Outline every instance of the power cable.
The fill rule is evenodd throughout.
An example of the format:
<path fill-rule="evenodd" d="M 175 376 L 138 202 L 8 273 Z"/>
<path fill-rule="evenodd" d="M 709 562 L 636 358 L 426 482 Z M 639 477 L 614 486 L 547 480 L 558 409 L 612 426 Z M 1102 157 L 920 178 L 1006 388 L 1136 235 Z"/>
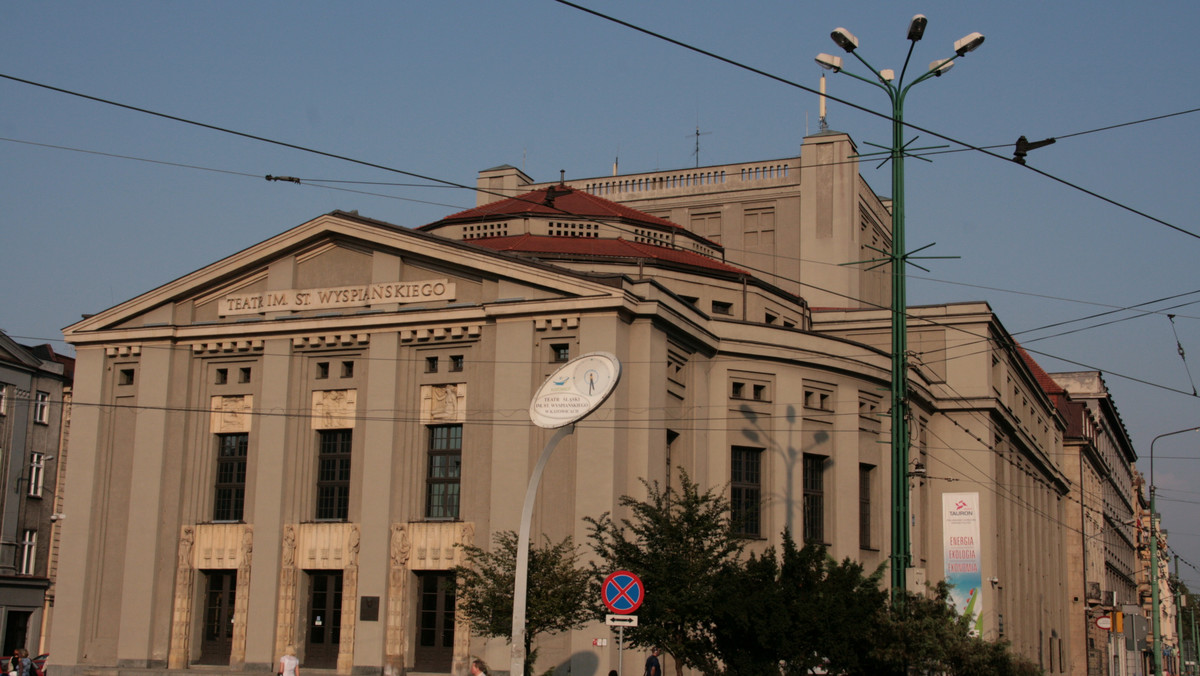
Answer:
<path fill-rule="evenodd" d="M 566 0 L 554 0 L 559 3 L 661 40 L 792 87 L 827 98 L 865 113 L 894 122 L 891 116 L 831 95 L 824 94 L 814 89 L 772 74 L 765 71 L 666 36 Z M 1027 169 L 1054 181 L 1191 237 L 1200 239 L 1200 234 L 1192 232 L 1100 194 L 1031 166 L 1022 165 Z M 1011 159 L 980 147 L 910 123 L 906 121 L 899 121 L 903 126 L 1010 163 Z"/>

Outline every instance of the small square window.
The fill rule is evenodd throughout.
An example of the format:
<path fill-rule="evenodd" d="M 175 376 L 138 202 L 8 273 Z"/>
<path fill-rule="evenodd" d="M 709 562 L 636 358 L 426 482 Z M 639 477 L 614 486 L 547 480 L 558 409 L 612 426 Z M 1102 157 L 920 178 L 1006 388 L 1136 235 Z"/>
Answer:
<path fill-rule="evenodd" d="M 718 315 L 732 315 L 732 303 L 720 301 L 712 301 L 712 313 Z"/>
<path fill-rule="evenodd" d="M 341 365 L 341 378 L 349 378 L 353 377 L 354 373 L 354 361 L 343 361 Z"/>
<path fill-rule="evenodd" d="M 745 383 L 734 381 L 731 386 L 731 398 L 736 399 L 745 399 Z"/>
<path fill-rule="evenodd" d="M 560 344 L 551 344 L 552 357 L 552 361 L 557 362 L 567 362 L 570 358 L 570 348 L 569 344 Z"/>
<path fill-rule="evenodd" d="M 329 362 L 318 362 L 316 366 L 316 379 L 327 379 L 329 376 Z"/>
<path fill-rule="evenodd" d="M 463 355 L 452 355 L 450 358 L 450 371 L 455 372 L 461 372 L 464 368 L 464 359 Z"/>
<path fill-rule="evenodd" d="M 134 369 L 120 369 L 118 376 L 118 385 L 126 386 L 134 384 Z"/>
<path fill-rule="evenodd" d="M 218 385 L 225 385 L 228 381 L 228 368 L 218 368 L 215 372 L 215 376 L 214 383 Z"/>
<path fill-rule="evenodd" d="M 238 383 L 249 383 L 251 379 L 251 367 L 243 367 L 239 369 L 239 376 Z"/>
<path fill-rule="evenodd" d="M 438 372 L 439 366 L 439 358 L 436 356 L 431 356 L 425 358 L 425 373 L 434 373 Z"/>
<path fill-rule="evenodd" d="M 765 401 L 768 399 L 767 394 L 767 386 L 762 384 L 754 384 L 752 387 L 752 398 L 756 401 Z"/>

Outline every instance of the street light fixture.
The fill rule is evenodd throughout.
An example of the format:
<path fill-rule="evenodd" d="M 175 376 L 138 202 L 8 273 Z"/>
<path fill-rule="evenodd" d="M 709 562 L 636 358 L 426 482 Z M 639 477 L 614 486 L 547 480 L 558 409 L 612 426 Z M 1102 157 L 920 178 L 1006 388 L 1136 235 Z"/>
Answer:
<path fill-rule="evenodd" d="M 919 13 L 911 19 L 907 34 L 910 46 L 898 80 L 892 71 L 875 69 L 857 51 L 859 40 L 845 28 L 839 27 L 830 34 L 834 42 L 861 63 L 875 76 L 874 80 L 843 70 L 842 58 L 819 54 L 815 61 L 824 68 L 845 74 L 883 89 L 892 103 L 892 142 L 890 150 L 892 165 L 892 251 L 885 260 L 890 261 L 892 273 L 892 292 L 891 477 L 892 509 L 891 520 L 891 585 L 894 597 L 900 595 L 907 586 L 907 571 L 911 564 L 910 546 L 911 532 L 908 480 L 910 440 L 907 373 L 906 266 L 910 257 L 904 242 L 904 183 L 903 162 L 906 152 L 903 136 L 903 104 L 908 91 L 917 84 L 948 71 L 956 59 L 977 48 L 985 41 L 982 33 L 972 33 L 954 43 L 955 56 L 931 62 L 929 70 L 905 85 L 905 76 L 916 42 L 922 40 L 928 19 Z"/>
<path fill-rule="evenodd" d="M 1155 502 L 1156 490 L 1154 483 L 1154 444 L 1161 438 L 1200 430 L 1200 425 L 1161 434 L 1153 438 L 1150 447 L 1150 485 L 1149 489 L 1150 499 L 1150 581 L 1152 600 L 1152 632 L 1153 638 L 1152 651 L 1155 676 L 1163 676 L 1160 607 L 1160 596 L 1158 580 L 1158 546 L 1156 504 Z"/>

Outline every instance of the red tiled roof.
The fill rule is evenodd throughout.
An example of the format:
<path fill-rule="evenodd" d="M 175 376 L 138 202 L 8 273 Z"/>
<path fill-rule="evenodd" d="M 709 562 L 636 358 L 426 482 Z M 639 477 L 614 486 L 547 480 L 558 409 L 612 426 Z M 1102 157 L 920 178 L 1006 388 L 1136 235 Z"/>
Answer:
<path fill-rule="evenodd" d="M 1019 353 L 1035 377 L 1044 392 L 1049 395 L 1063 394 L 1067 391 L 1059 385 L 1019 344 L 1016 347 Z"/>
<path fill-rule="evenodd" d="M 450 215 L 436 222 L 417 228 L 423 230 L 464 221 L 474 221 L 501 216 L 512 216 L 535 214 L 544 216 L 567 215 L 606 219 L 615 219 L 652 225 L 672 230 L 686 230 L 675 223 L 564 185 L 557 185 L 537 190 L 512 198 L 502 200 Z"/>
<path fill-rule="evenodd" d="M 561 256 L 580 256 L 606 258 L 631 258 L 650 259 L 737 274 L 750 274 L 738 268 L 693 252 L 628 241 L 621 238 L 614 239 L 544 236 L 523 234 L 515 236 L 473 239 L 469 243 L 497 250 Z"/>

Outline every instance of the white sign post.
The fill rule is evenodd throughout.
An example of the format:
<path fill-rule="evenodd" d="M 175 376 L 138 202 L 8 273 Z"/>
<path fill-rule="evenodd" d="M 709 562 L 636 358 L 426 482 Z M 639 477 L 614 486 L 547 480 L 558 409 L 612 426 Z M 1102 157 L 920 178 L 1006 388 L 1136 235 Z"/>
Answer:
<path fill-rule="evenodd" d="M 522 510 L 515 572 L 510 660 L 510 676 L 523 676 L 524 672 L 529 543 L 533 505 L 541 476 L 551 454 L 561 439 L 572 432 L 574 423 L 586 417 L 602 404 L 612 392 L 620 378 L 620 363 L 614 355 L 603 352 L 593 352 L 581 356 L 564 364 L 551 374 L 534 395 L 529 410 L 531 421 L 539 427 L 557 430 L 546 445 L 530 478 Z"/>

